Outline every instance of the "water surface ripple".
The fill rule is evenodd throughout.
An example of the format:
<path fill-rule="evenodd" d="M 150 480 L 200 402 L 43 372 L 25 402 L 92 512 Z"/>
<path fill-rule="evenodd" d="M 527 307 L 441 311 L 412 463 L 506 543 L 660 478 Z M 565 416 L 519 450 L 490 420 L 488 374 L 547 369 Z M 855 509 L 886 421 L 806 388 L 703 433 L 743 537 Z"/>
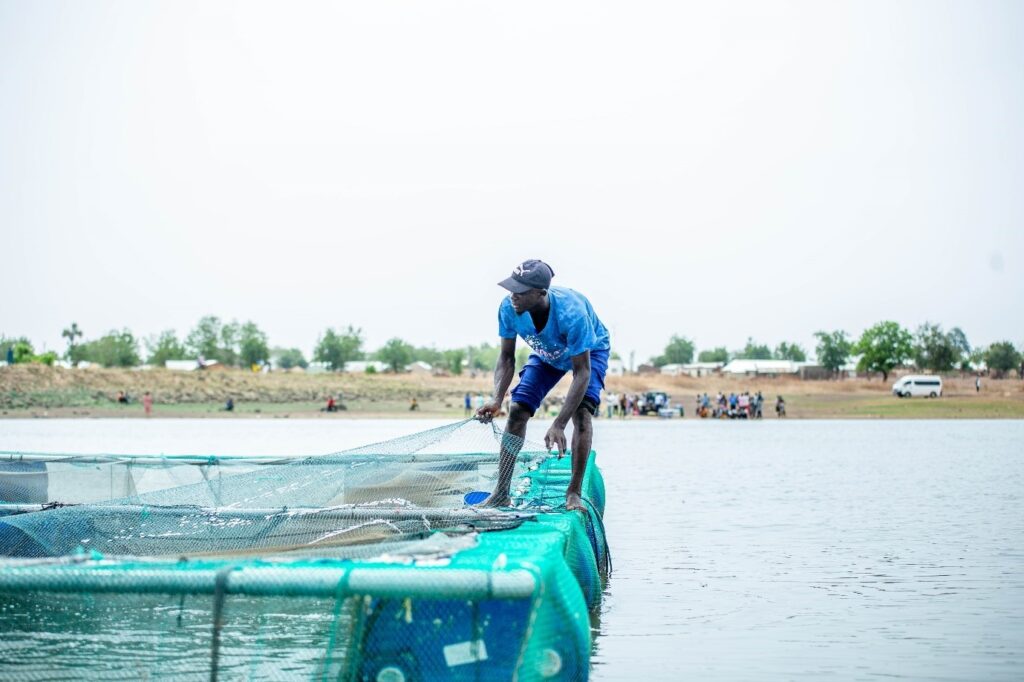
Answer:
<path fill-rule="evenodd" d="M 608 490 L 607 525 L 616 567 L 596 621 L 593 679 L 791 680 L 805 679 L 1024 680 L 1024 422 L 906 421 L 701 422 L 691 421 L 640 424 L 601 422 L 595 440 Z"/>
<path fill-rule="evenodd" d="M 593 680 L 880 680 L 1022 680 L 1024 671 L 1024 421 L 766 421 L 760 422 L 660 421 L 597 421 L 595 443 L 607 485 L 606 523 L 616 568 L 594 621 Z M 426 420 L 136 420 L 0 420 L 0 448 L 42 451 L 302 455 L 330 452 L 438 425 Z M 530 437 L 540 441 L 548 424 L 532 423 Z M 41 657 L 47 655 L 47 642 L 36 642 Z"/>

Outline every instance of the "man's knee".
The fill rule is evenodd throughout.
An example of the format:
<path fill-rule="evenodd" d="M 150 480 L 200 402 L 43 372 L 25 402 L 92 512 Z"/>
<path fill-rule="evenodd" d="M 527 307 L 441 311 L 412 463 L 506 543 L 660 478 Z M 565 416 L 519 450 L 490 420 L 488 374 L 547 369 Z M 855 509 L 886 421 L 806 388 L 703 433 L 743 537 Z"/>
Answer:
<path fill-rule="evenodd" d="M 573 415 L 572 419 L 574 427 L 577 433 L 589 433 L 592 429 L 592 415 L 590 409 L 584 405 L 580 405 Z"/>
<path fill-rule="evenodd" d="M 525 425 L 535 412 L 529 406 L 516 402 L 511 403 L 508 421 L 510 426 Z"/>

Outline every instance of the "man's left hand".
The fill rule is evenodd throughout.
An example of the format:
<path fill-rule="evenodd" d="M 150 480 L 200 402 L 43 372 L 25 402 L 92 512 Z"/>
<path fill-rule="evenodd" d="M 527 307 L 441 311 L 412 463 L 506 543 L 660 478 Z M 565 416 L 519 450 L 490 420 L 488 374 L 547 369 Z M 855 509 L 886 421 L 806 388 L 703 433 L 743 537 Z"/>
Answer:
<path fill-rule="evenodd" d="M 564 428 L 555 423 L 550 427 L 545 436 L 544 440 L 546 448 L 550 451 L 552 448 L 557 447 L 558 455 L 559 460 L 564 455 L 566 448 L 566 440 Z"/>

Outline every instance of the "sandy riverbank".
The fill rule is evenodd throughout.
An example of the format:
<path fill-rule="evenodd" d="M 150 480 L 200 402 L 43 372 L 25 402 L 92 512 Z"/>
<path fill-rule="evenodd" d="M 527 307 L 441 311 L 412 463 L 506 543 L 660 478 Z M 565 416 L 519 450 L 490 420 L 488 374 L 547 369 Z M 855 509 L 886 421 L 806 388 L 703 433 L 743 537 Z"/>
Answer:
<path fill-rule="evenodd" d="M 463 415 L 463 397 L 466 392 L 487 394 L 492 386 L 490 375 L 443 377 L 422 375 L 308 374 L 279 372 L 261 375 L 238 369 L 204 372 L 141 371 L 110 369 L 71 370 L 33 365 L 0 368 L 0 417 L 17 418 L 145 417 L 138 401 L 147 389 L 155 398 L 154 418 L 321 418 L 428 417 L 457 418 Z M 972 378 L 946 378 L 943 398 L 902 400 L 890 396 L 891 381 L 852 379 L 837 381 L 802 381 L 791 378 L 700 378 L 633 375 L 608 378 L 608 389 L 614 393 L 658 390 L 670 393 L 672 402 L 682 404 L 688 417 L 692 417 L 696 393 L 760 391 L 766 396 L 767 418 L 775 418 L 772 408 L 776 394 L 785 396 L 790 418 L 1024 418 L 1024 382 L 1015 379 L 983 380 L 983 391 L 975 392 Z M 346 410 L 332 414 L 321 411 L 328 394 L 341 395 Z M 119 405 L 115 398 L 122 389 L 134 399 L 130 405 Z M 228 413 L 221 409 L 229 395 L 235 402 L 235 411 Z M 568 385 L 567 378 L 553 393 L 563 395 Z M 411 399 L 416 398 L 419 410 L 409 411 Z"/>

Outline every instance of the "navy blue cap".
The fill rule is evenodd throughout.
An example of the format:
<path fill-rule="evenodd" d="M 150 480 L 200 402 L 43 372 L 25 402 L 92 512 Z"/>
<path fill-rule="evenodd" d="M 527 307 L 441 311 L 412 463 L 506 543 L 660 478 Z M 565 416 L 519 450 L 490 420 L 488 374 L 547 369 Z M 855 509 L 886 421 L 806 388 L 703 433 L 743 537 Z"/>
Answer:
<path fill-rule="evenodd" d="M 510 277 L 497 284 L 514 293 L 524 293 L 532 289 L 549 289 L 554 272 L 551 267 L 542 261 L 535 259 L 531 259 L 523 262 L 514 269 Z"/>

